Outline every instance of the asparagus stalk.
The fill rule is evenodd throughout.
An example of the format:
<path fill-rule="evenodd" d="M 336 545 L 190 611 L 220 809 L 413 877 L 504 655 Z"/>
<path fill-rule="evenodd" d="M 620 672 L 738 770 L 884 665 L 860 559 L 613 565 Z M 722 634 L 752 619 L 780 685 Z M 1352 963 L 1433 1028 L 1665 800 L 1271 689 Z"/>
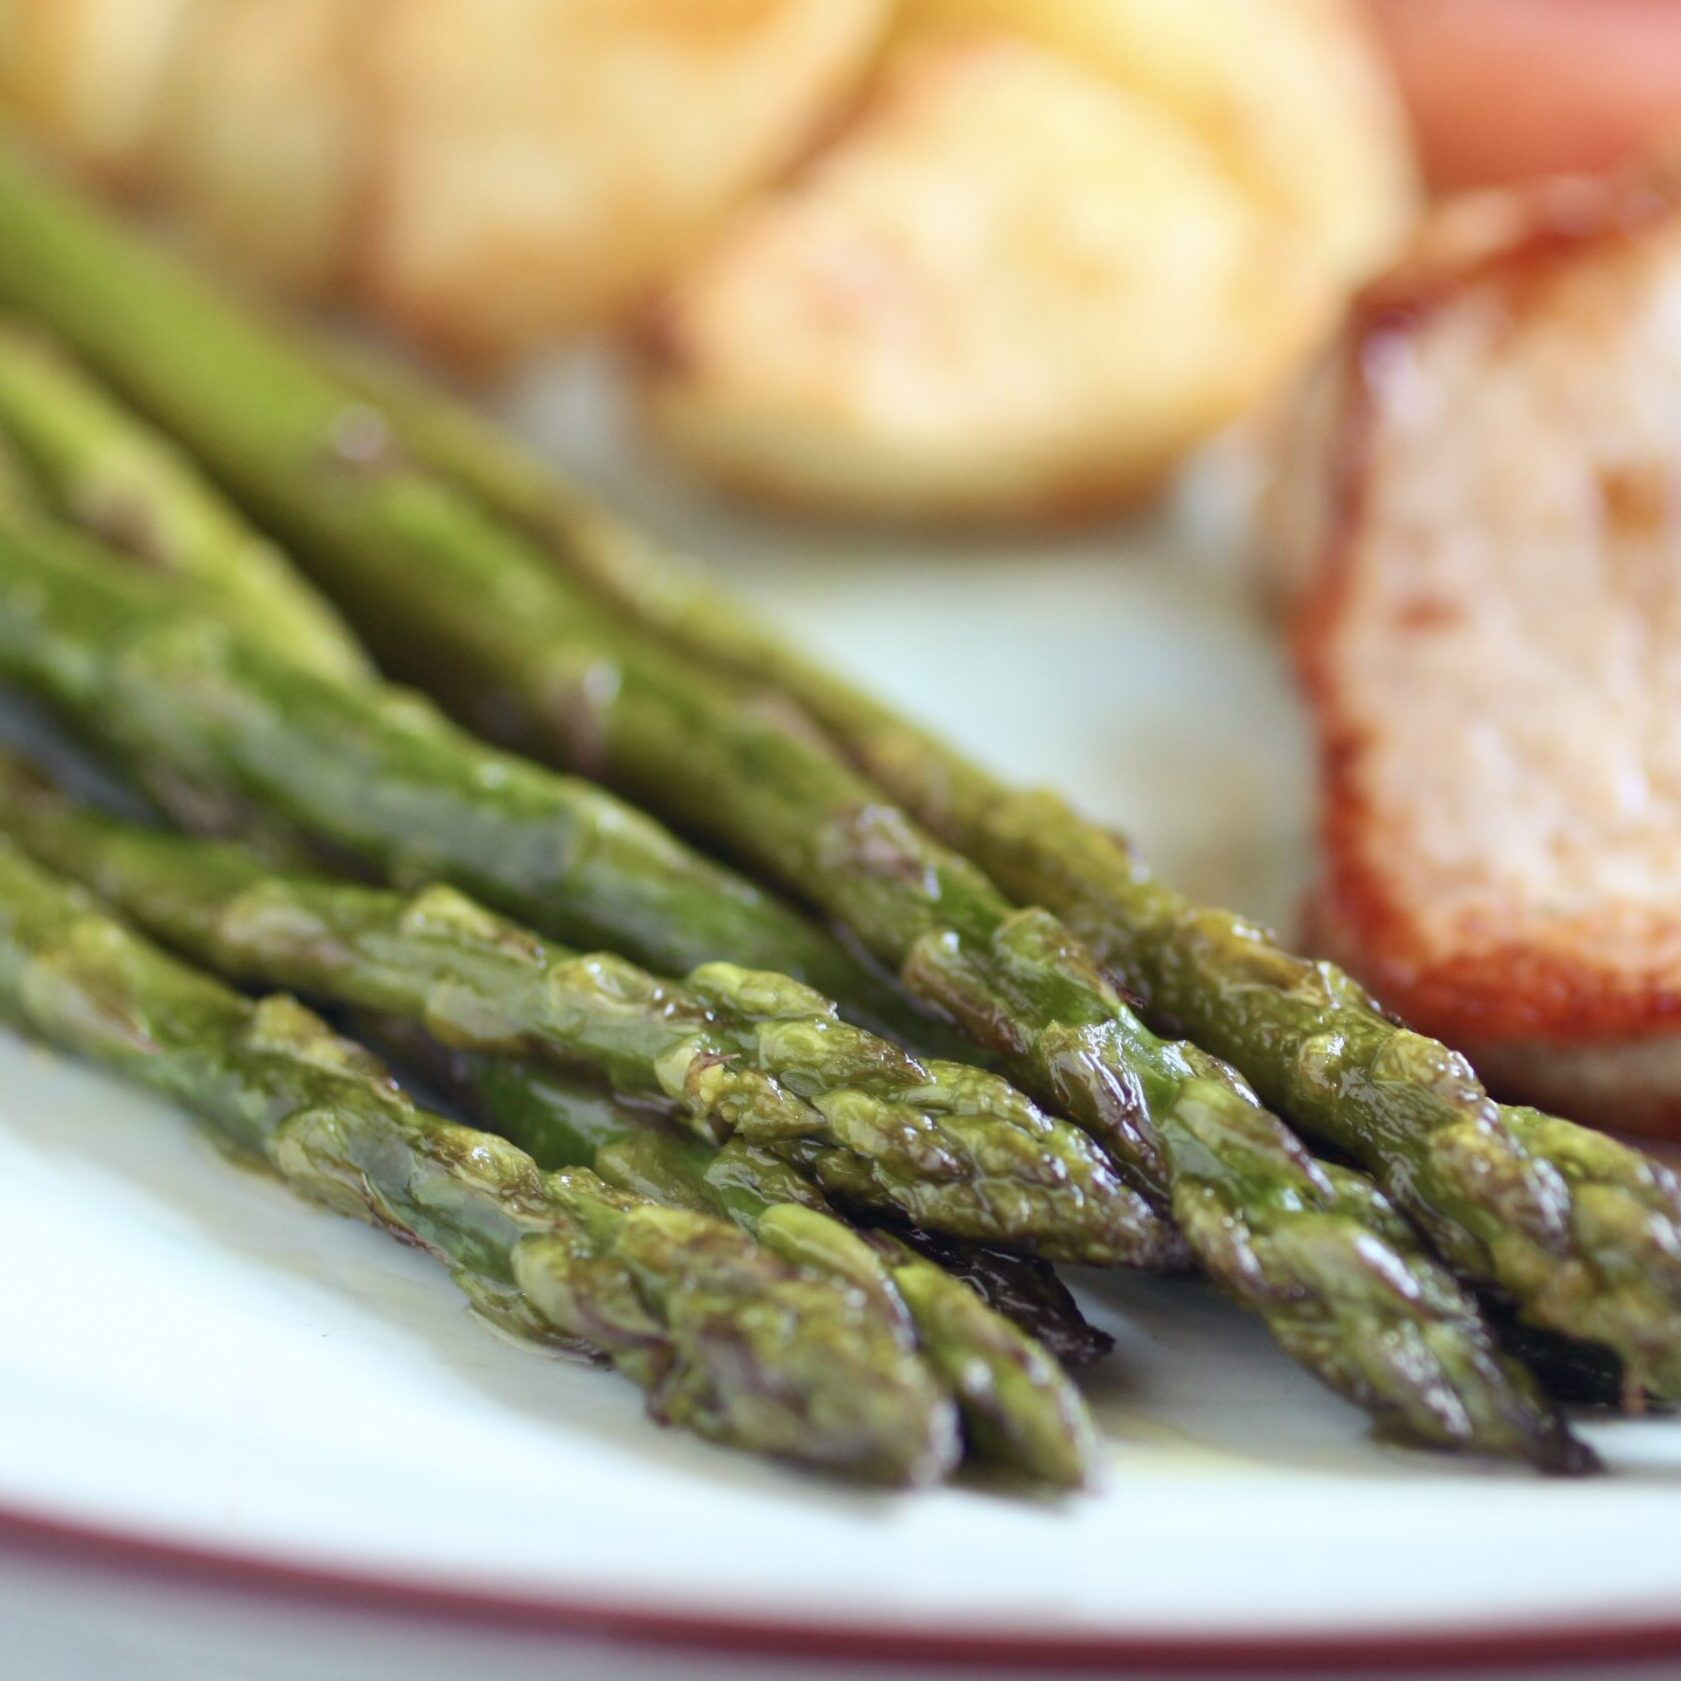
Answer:
<path fill-rule="evenodd" d="M 867 1291 L 912 1328 L 922 1354 L 945 1379 L 958 1401 L 969 1438 L 982 1455 L 1055 1487 L 1090 1487 L 1097 1479 L 1097 1437 L 1083 1400 L 1051 1352 L 958 1280 L 884 1232 L 857 1232 L 836 1217 L 815 1182 L 778 1156 L 737 1141 L 720 1148 L 669 1130 L 656 1118 L 558 1070 L 481 1052 L 447 1048 L 407 1022 L 383 1018 L 374 1033 L 481 1122 L 519 1143 L 543 1168 L 591 1167 L 604 1181 L 653 1200 L 732 1220 L 788 1261 L 835 1273 Z"/>
<path fill-rule="evenodd" d="M 384 416 L 158 253 L 13 166 L 0 166 L 0 295 L 40 315 L 140 406 L 166 422 L 240 497 L 290 539 L 385 661 L 403 666 L 480 724 L 611 778 L 633 796 L 714 835 L 820 904 L 927 1002 L 1005 1057 L 1027 1087 L 1098 1136 L 1173 1213 L 1203 1265 L 1324 1380 L 1421 1439 L 1560 1460 L 1560 1428 L 1522 1371 L 1498 1358 L 1476 1308 L 1419 1249 L 1403 1253 L 1344 1212 L 1328 1177 L 1231 1071 L 1194 1046 L 1161 1041 L 1147 1030 L 1068 931 L 1042 910 L 1015 911 L 973 866 L 920 832 L 808 732 L 757 707 L 565 582 L 536 547 L 406 460 Z"/>
<path fill-rule="evenodd" d="M 958 1063 L 919 1062 L 897 1046 L 841 1021 L 823 997 L 781 976 L 708 963 L 676 987 L 609 953 L 581 954 L 543 941 L 450 888 L 433 886 L 413 895 L 300 873 L 278 874 L 264 858 L 239 844 L 216 844 L 124 821 L 69 801 L 14 759 L 0 753 L 0 823 L 39 861 L 84 883 L 155 937 L 235 982 L 287 989 L 415 1022 L 449 1045 L 592 1067 L 621 1093 L 661 1103 L 712 1144 L 737 1137 L 788 1156 L 862 1206 L 894 1210 L 914 1223 L 955 1236 L 1021 1245 L 1048 1258 L 1121 1265 L 1133 1256 L 1136 1200 L 1085 1134 L 1043 1114 L 998 1077 Z"/>
<path fill-rule="evenodd" d="M 196 1110 L 232 1151 L 269 1166 L 301 1194 L 384 1227 L 440 1258 L 478 1310 L 516 1331 L 583 1340 L 646 1390 L 653 1415 L 719 1441 L 886 1483 L 924 1483 L 948 1470 L 954 1454 L 950 1406 L 892 1324 L 861 1290 L 778 1259 L 722 1221 L 615 1191 L 587 1170 L 545 1175 L 514 1145 L 414 1108 L 372 1058 L 283 995 L 252 1003 L 158 951 L 0 839 L 0 1015 L 57 1045 L 90 1056 Z"/>
<path fill-rule="evenodd" d="M 1184 1032 L 1241 1071 L 1268 1105 L 1367 1168 L 1462 1273 L 1500 1291 L 1528 1326 L 1604 1346 L 1622 1367 L 1628 1390 L 1681 1399 L 1681 1186 L 1648 1155 L 1559 1118 L 1492 1102 L 1464 1057 L 1392 1020 L 1369 994 L 1333 965 L 1292 955 L 1254 921 L 1194 901 L 1152 878 L 1124 837 L 1085 819 L 1054 792 L 1012 788 L 926 730 L 814 661 L 702 573 L 567 487 L 471 411 L 375 357 L 335 358 L 417 461 L 449 477 L 534 538 L 623 616 L 754 693 L 770 692 L 817 723 L 857 767 L 1020 902 L 1048 906 L 1126 986 L 1158 1032 Z"/>
<path fill-rule="evenodd" d="M 153 567 L 197 578 L 214 589 L 236 621 L 259 627 L 298 658 L 330 676 L 370 676 L 370 663 L 338 615 L 299 578 L 276 546 L 252 530 L 168 441 L 136 422 L 41 335 L 15 323 L 0 322 L 0 432 L 27 466 L 31 482 L 50 508 Z"/>
<path fill-rule="evenodd" d="M 192 790 L 184 814 L 193 817 L 208 787 L 276 815 L 398 880 L 446 879 L 534 925 L 585 946 L 612 946 L 662 971 L 683 972 L 724 951 L 746 964 L 778 967 L 838 998 L 862 1021 L 899 1025 L 908 1013 L 889 987 L 801 917 L 756 887 L 689 850 L 654 822 L 595 787 L 492 750 L 453 726 L 417 696 L 385 686 L 334 682 L 204 612 L 174 581 L 143 573 L 68 530 L 0 516 L 0 674 L 38 693 L 82 730 L 144 768 L 154 789 L 178 783 Z"/>

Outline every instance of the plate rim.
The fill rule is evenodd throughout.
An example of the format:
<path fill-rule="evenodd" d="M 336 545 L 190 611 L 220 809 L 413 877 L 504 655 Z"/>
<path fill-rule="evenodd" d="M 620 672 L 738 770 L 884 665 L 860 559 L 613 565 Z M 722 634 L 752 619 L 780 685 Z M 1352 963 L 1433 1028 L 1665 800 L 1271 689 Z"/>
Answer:
<path fill-rule="evenodd" d="M 928 1624 L 875 1624 L 715 1615 L 664 1609 L 653 1603 L 444 1584 L 429 1578 L 291 1559 L 256 1549 L 212 1546 L 141 1529 L 102 1525 L 0 1501 L 0 1552 L 204 1591 L 380 1617 L 399 1617 L 506 1633 L 601 1639 L 667 1650 L 866 1665 L 920 1663 L 985 1671 L 1180 1672 L 1242 1667 L 1273 1671 L 1388 1671 L 1419 1668 L 1498 1669 L 1536 1661 L 1567 1665 L 1681 1658 L 1681 1619 L 1526 1626 L 1496 1623 L 1431 1631 L 1408 1627 L 1345 1633 L 1272 1631 L 1204 1637 L 1177 1635 L 1059 1635 L 1006 1629 L 971 1635 Z"/>

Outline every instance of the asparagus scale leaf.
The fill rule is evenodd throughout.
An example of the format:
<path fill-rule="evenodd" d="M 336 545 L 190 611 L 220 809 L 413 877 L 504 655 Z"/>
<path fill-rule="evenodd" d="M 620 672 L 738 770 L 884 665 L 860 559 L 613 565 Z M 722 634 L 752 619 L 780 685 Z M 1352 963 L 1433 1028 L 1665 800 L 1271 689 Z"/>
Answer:
<path fill-rule="evenodd" d="M 297 990 L 331 1002 L 409 1019 L 450 1045 L 589 1066 L 624 1094 L 667 1105 L 713 1144 L 732 1138 L 786 1152 L 863 1205 L 883 1206 L 948 1235 L 1020 1244 L 1049 1257 L 1113 1266 L 1139 1258 L 1137 1233 L 1149 1212 L 1084 1133 L 1044 1115 L 996 1076 L 959 1064 L 918 1062 L 897 1046 L 841 1021 L 826 1000 L 787 978 L 711 963 L 694 972 L 686 988 L 663 982 L 610 953 L 582 954 L 548 944 L 447 887 L 430 887 L 412 896 L 314 875 L 278 874 L 256 853 L 119 820 L 68 801 L 14 760 L 0 754 L 0 822 L 40 861 L 85 883 L 155 937 L 236 982 Z"/>
<path fill-rule="evenodd" d="M 1558 1425 L 1520 1369 L 1490 1363 L 1479 1312 L 1420 1250 L 1404 1255 L 1338 1209 L 1327 1179 L 1233 1072 L 1197 1048 L 1156 1039 L 1066 929 L 1044 910 L 1014 910 L 970 863 L 922 834 L 808 731 L 757 706 L 566 583 L 536 546 L 406 459 L 388 419 L 158 253 L 144 249 L 112 222 L 11 167 L 0 166 L 0 295 L 42 317 L 141 407 L 166 423 L 244 502 L 284 535 L 383 659 L 425 682 L 476 724 L 608 777 L 634 798 L 718 838 L 821 905 L 928 1003 L 1006 1057 L 1026 1088 L 1098 1136 L 1180 1222 L 1203 1264 L 1325 1380 L 1367 1402 L 1348 1382 L 1350 1345 L 1394 1343 L 1396 1327 L 1430 1315 L 1456 1356 L 1425 1371 L 1402 1359 L 1364 1373 L 1387 1386 L 1377 1409 L 1431 1440 L 1558 1460 Z M 1439 1315 L 1452 1297 L 1452 1328 Z"/>
<path fill-rule="evenodd" d="M 441 1258 L 477 1307 L 515 1330 L 584 1341 L 644 1388 L 654 1415 L 729 1444 L 889 1484 L 923 1482 L 943 1474 L 954 1458 L 950 1405 L 888 1319 L 855 1287 L 780 1260 L 722 1221 L 615 1191 L 587 1170 L 546 1174 L 512 1144 L 414 1108 L 373 1058 L 283 995 L 253 1003 L 158 951 L 0 838 L 0 1016 L 56 1045 L 91 1057 L 195 1110 L 232 1150 L 266 1164 L 301 1194 L 389 1229 Z"/>

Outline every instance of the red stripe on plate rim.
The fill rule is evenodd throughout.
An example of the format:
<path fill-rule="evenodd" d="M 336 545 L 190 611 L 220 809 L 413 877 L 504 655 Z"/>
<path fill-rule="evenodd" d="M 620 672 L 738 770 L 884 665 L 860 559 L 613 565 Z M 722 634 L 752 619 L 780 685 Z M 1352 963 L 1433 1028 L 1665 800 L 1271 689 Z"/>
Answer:
<path fill-rule="evenodd" d="M 0 1505 L 0 1549 L 102 1571 L 331 1610 L 443 1622 L 506 1632 L 621 1641 L 639 1645 L 801 1660 L 1121 1673 L 1146 1669 L 1192 1672 L 1236 1667 L 1333 1671 L 1441 1667 L 1500 1667 L 1542 1661 L 1558 1664 L 1681 1658 L 1681 1620 L 1356 1632 L 1261 1632 L 1204 1637 L 1189 1635 L 1060 1635 L 1003 1629 L 978 1634 L 930 1625 L 884 1625 L 716 1616 L 538 1592 L 443 1586 L 435 1581 L 303 1563 L 272 1556 L 200 1546 L 157 1535 L 85 1523 Z"/>

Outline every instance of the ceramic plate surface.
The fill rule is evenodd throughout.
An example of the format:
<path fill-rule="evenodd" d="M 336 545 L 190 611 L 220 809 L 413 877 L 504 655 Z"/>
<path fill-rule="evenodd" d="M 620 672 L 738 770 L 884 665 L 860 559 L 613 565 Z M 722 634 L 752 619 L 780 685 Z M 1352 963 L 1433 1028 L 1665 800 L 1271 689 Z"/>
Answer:
<path fill-rule="evenodd" d="M 1109 1447 L 1106 1492 L 1041 1504 L 976 1484 L 908 1498 L 852 1494 L 655 1429 L 628 1384 L 504 1345 L 475 1324 L 438 1269 L 373 1232 L 305 1207 L 260 1177 L 232 1170 L 175 1112 L 79 1067 L 0 1036 L 0 1503 L 16 1533 L 105 1538 L 105 1545 L 272 1578 L 520 1616 L 610 1620 L 648 1632 L 828 1649 L 1124 1661 L 1227 1652 L 1468 1653 L 1681 1642 L 1681 1423 L 1589 1425 L 1612 1475 L 1568 1484 L 1373 1445 L 1360 1419 L 1278 1356 L 1259 1327 L 1200 1287 L 1091 1275 L 1078 1280 L 1088 1308 L 1119 1340 L 1089 1389 Z M 806 640 L 1012 776 L 1054 783 L 1138 836 L 1165 874 L 1263 915 L 1288 920 L 1305 868 L 1309 781 L 1302 729 L 1273 636 L 1247 605 L 1220 543 L 1217 486 L 1140 526 L 1048 544 L 926 545 L 755 523 L 713 509 L 622 448 L 610 384 L 588 366 L 534 382 L 511 409 L 520 426 L 640 515 L 717 560 Z"/>

